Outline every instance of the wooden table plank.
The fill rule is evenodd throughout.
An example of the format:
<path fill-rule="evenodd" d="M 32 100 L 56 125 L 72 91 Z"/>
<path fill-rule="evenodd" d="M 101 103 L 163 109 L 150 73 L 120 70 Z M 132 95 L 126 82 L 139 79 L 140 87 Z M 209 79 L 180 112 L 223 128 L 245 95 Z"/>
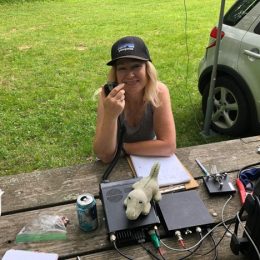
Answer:
<path fill-rule="evenodd" d="M 87 252 L 95 250 L 105 249 L 110 246 L 106 233 L 105 224 L 103 217 L 102 207 L 100 205 L 100 201 L 97 201 L 98 207 L 99 225 L 96 231 L 87 233 L 79 229 L 76 211 L 75 204 L 66 205 L 45 209 L 27 212 L 19 213 L 13 215 L 3 216 L 1 217 L 0 234 L 5 234 L 0 236 L 0 259 L 6 250 L 13 248 L 13 249 L 17 249 L 37 251 L 58 253 L 60 256 L 65 255 L 69 255 L 74 252 Z M 40 242 L 36 243 L 15 243 L 15 237 L 24 226 L 40 215 L 38 214 L 43 214 L 65 216 L 70 220 L 70 223 L 67 227 L 67 239 L 63 241 Z"/>
<path fill-rule="evenodd" d="M 54 203 L 60 203 L 73 200 L 79 195 L 87 191 L 97 196 L 99 189 L 99 183 L 103 173 L 107 166 L 100 162 L 90 162 L 90 163 L 61 168 L 22 174 L 11 176 L 5 176 L 0 178 L 0 188 L 5 192 L 2 198 L 2 212 L 5 212 Z M 228 141 L 177 149 L 177 155 L 185 166 L 191 173 L 194 177 L 203 175 L 196 163 L 194 159 L 199 158 L 202 163 L 209 169 L 213 164 L 217 165 L 219 170 L 232 171 L 240 168 L 248 164 L 260 161 L 260 155 L 256 153 L 256 148 L 260 143 L 260 137 L 258 136 L 253 138 L 239 139 Z M 130 167 L 125 159 L 121 159 L 112 172 L 109 178 L 111 181 L 131 178 L 132 174 Z"/>
<path fill-rule="evenodd" d="M 189 171 L 193 174 L 194 177 L 202 175 L 202 173 L 195 161 L 195 159 L 199 159 L 202 164 L 210 171 L 212 165 L 216 165 L 219 171 L 234 171 L 239 169 L 247 165 L 252 164 L 258 162 L 260 163 L 260 155 L 257 151 L 257 147 L 260 146 L 260 136 L 252 137 L 221 142 L 195 146 L 182 148 L 177 149 L 177 153 L 176 153 L 178 157 Z"/>
<path fill-rule="evenodd" d="M 0 234 L 6 234 L 0 237 L 0 258 L 4 253 L 5 251 L 12 248 L 16 249 L 37 250 L 45 252 L 53 252 L 57 253 L 61 256 L 67 256 L 72 253 L 83 254 L 92 254 L 95 250 L 102 251 L 106 251 L 107 249 L 112 247 L 107 239 L 106 230 L 103 212 L 100 200 L 97 200 L 98 208 L 99 228 L 95 231 L 90 233 L 86 233 L 78 229 L 78 223 L 75 206 L 75 203 L 38 210 L 14 214 L 1 217 L 0 228 Z M 23 244 L 15 244 L 15 237 L 21 229 L 24 226 L 32 220 L 36 218 L 40 213 L 67 216 L 71 222 L 67 229 L 68 233 L 68 239 L 65 241 L 59 241 Z M 218 214 L 213 218 L 217 222 L 221 220 L 221 214 L 223 206 L 229 197 L 228 195 L 211 197 L 206 191 L 205 187 L 201 184 L 198 192 L 201 198 L 204 202 L 210 213 L 214 213 Z M 226 206 L 224 213 L 224 220 L 235 216 L 234 215 L 240 208 L 240 204 L 238 194 L 235 194 L 234 198 Z M 229 175 L 233 181 L 236 175 L 235 173 Z M 100 252 L 101 256 L 102 257 L 103 252 Z M 159 228 L 162 230 L 162 226 Z"/>
<path fill-rule="evenodd" d="M 74 200 L 76 200 L 78 195 L 88 192 L 95 195 L 98 195 L 99 189 L 99 183 L 107 166 L 99 161 L 91 163 L 62 168 L 43 171 L 39 171 L 11 176 L 5 176 L 0 178 L 0 187 L 4 192 L 2 199 L 2 212 L 4 212 L 38 206 L 42 205 L 59 203 Z M 114 169 L 109 178 L 111 181 L 115 180 L 128 179 L 132 177 L 132 172 L 126 160 L 121 159 Z"/>
<path fill-rule="evenodd" d="M 18 249 L 35 250 L 46 252 L 54 252 L 59 254 L 61 258 L 68 258 L 75 259 L 76 254 L 82 255 L 80 259 L 103 259 L 109 257 L 113 259 L 119 259 L 119 255 L 113 248 L 107 238 L 105 223 L 101 202 L 97 200 L 98 208 L 99 228 L 95 231 L 87 234 L 79 229 L 75 206 L 76 197 L 80 194 L 87 192 L 98 195 L 100 179 L 107 166 L 100 162 L 92 162 L 85 164 L 62 168 L 4 177 L 0 177 L 0 186 L 4 191 L 2 207 L 5 215 L 0 217 L 0 258 L 10 248 Z M 219 170 L 231 171 L 228 176 L 235 185 L 236 170 L 248 164 L 260 161 L 260 155 L 255 151 L 260 143 L 260 136 L 248 138 L 178 149 L 177 155 L 184 165 L 195 176 L 202 176 L 201 171 L 194 161 L 197 157 L 209 169 L 211 165 L 216 164 Z M 68 237 L 66 241 L 58 241 L 22 244 L 14 244 L 15 237 L 22 227 L 38 216 L 39 213 L 62 215 L 68 217 L 72 223 L 67 227 Z M 202 180 L 199 180 L 200 185 L 197 191 L 204 202 L 210 213 L 216 213 L 215 222 L 221 221 L 223 207 L 230 195 L 218 196 L 210 196 L 207 192 Z M 121 159 L 109 178 L 111 181 L 131 178 L 132 174 L 126 159 Z M 237 192 L 226 206 L 224 213 L 224 220 L 234 217 L 240 207 L 239 194 Z M 229 249 L 230 237 L 225 236 L 219 251 L 219 259 L 243 259 L 235 257 Z M 139 245 L 122 248 L 127 254 L 135 256 L 135 259 L 151 259 Z M 178 253 L 166 250 L 166 259 L 173 259 L 183 256 L 183 253 Z M 194 235 L 187 239 L 187 244 L 192 246 L 198 239 Z M 165 238 L 164 241 L 176 247 L 176 239 Z M 34 210 L 28 210 L 28 208 L 40 206 L 44 204 L 46 208 Z M 219 238 L 224 229 L 219 228 L 214 235 Z M 213 246 L 205 242 L 203 249 L 207 250 Z M 25 212 L 9 212 L 17 209 L 25 210 Z M 212 254 L 202 259 L 212 259 Z M 161 224 L 162 238 L 165 235 Z M 193 259 L 202 258 L 201 256 L 197 256 Z M 147 243 L 152 251 L 153 247 Z"/>
<path fill-rule="evenodd" d="M 5 234 L 5 237 L 0 239 L 0 257 L 2 257 L 6 250 L 13 248 L 14 249 L 19 249 L 37 251 L 58 253 L 61 258 L 73 255 L 74 260 L 76 255 L 86 254 L 88 255 L 80 259 L 95 259 L 93 258 L 101 259 L 106 256 L 112 259 L 120 259 L 115 251 L 107 251 L 108 248 L 113 249 L 107 239 L 105 225 L 102 219 L 103 215 L 99 212 L 99 229 L 90 233 L 86 233 L 79 230 L 74 208 L 71 204 L 70 206 L 53 208 L 53 209 L 44 210 L 44 212 L 49 214 L 54 213 L 60 215 L 65 215 L 70 218 L 71 222 L 67 229 L 68 231 L 68 239 L 65 241 L 59 241 L 19 244 L 14 243 L 15 236 L 24 225 L 37 216 L 38 212 L 29 213 L 18 214 L 11 216 L 5 216 L 1 222 L 1 234 Z M 124 252 L 135 257 L 135 259 L 144 257 L 144 259 L 149 259 L 144 250 L 140 250 L 140 246 L 133 247 L 125 247 L 121 249 Z M 225 244 L 221 246 L 221 251 L 224 256 L 231 256 L 232 254 L 229 249 L 230 237 L 225 237 Z M 170 239 L 164 239 L 165 243 L 170 246 L 179 248 L 176 238 Z M 171 259 L 171 256 L 182 256 L 186 254 L 173 252 L 167 249 L 166 250 L 166 259 Z M 191 246 L 197 242 L 197 238 L 191 236 L 185 239 L 187 246 Z M 207 251 L 213 246 L 209 243 L 205 242 L 203 245 L 203 252 Z M 223 233 L 223 228 L 218 228 L 217 232 L 213 232 L 217 238 Z M 209 255 L 202 259 L 212 259 L 212 254 Z M 153 250 L 151 244 L 149 249 Z M 91 253 L 98 250 L 98 253 Z"/>

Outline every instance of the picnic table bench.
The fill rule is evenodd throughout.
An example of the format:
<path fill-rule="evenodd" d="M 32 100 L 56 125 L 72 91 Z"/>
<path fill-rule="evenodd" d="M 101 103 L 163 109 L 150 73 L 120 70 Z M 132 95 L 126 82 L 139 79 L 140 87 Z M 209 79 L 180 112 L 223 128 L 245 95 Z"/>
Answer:
<path fill-rule="evenodd" d="M 99 184 L 107 166 L 98 160 L 84 164 L 67 167 L 0 177 L 0 187 L 4 192 L 2 199 L 2 215 L 0 219 L 0 259 L 8 249 L 16 249 L 57 253 L 60 259 L 74 259 L 78 256 L 82 259 L 123 259 L 114 249 L 108 239 L 102 206 L 99 196 Z M 260 156 L 257 152 L 257 148 L 260 144 L 260 136 L 246 138 L 181 148 L 177 149 L 176 155 L 193 176 L 199 183 L 198 192 L 210 213 L 214 213 L 214 220 L 217 224 L 222 218 L 222 208 L 230 195 L 210 196 L 205 187 L 201 178 L 203 174 L 194 159 L 199 159 L 208 170 L 213 165 L 217 166 L 218 170 L 227 172 L 230 179 L 234 185 L 238 170 L 243 167 L 260 161 Z M 31 243 L 15 243 L 15 237 L 24 226 L 39 215 L 44 214 L 65 216 L 71 221 L 67 228 L 67 240 Z M 79 228 L 76 210 L 76 196 L 87 192 L 92 194 L 96 197 L 99 225 L 95 231 L 87 233 L 80 230 Z M 125 158 L 121 158 L 109 177 L 110 181 L 122 180 L 132 178 L 133 174 Z M 225 235 L 217 248 L 219 259 L 244 259 L 241 255 L 235 256 L 230 249 L 230 236 Z M 138 259 L 151 259 L 150 255 L 139 245 L 131 245 L 120 248 L 124 253 Z M 238 191 L 225 207 L 224 219 L 232 218 L 241 207 Z M 173 251 L 163 247 L 165 250 L 164 259 L 178 259 L 188 254 L 186 253 Z M 174 248 L 178 247 L 177 238 L 173 237 L 168 237 L 160 226 L 163 241 Z M 213 249 L 212 241 L 206 239 L 202 247 L 196 252 L 202 254 Z M 198 240 L 195 233 L 186 238 L 186 247 L 195 244 Z M 216 241 L 220 239 L 226 229 L 219 227 L 213 234 Z M 195 254 L 191 258 L 213 259 L 215 251 L 203 256 Z M 154 250 L 151 243 L 147 241 L 146 246 L 152 251 Z"/>

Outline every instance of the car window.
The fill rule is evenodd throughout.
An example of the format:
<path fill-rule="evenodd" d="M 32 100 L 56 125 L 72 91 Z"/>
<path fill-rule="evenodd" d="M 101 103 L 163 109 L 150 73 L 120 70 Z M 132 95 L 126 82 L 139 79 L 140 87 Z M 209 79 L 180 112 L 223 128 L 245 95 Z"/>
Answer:
<path fill-rule="evenodd" d="M 255 33 L 260 35 L 260 21 L 255 28 L 254 30 L 254 34 Z"/>
<path fill-rule="evenodd" d="M 238 0 L 229 10 L 224 17 L 223 22 L 227 25 L 233 26 L 235 25 L 248 13 L 260 0 Z"/>

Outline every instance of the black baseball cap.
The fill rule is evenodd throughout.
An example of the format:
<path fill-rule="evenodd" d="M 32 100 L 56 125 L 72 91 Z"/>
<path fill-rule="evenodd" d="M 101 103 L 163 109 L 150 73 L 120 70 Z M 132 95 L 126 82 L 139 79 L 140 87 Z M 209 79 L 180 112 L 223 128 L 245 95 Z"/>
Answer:
<path fill-rule="evenodd" d="M 134 36 L 127 36 L 120 39 L 116 42 L 113 45 L 111 51 L 111 61 L 109 61 L 106 65 L 113 66 L 118 59 L 125 58 L 130 58 L 147 61 L 151 61 L 151 60 L 148 49 L 145 44 L 143 40 L 141 38 Z"/>

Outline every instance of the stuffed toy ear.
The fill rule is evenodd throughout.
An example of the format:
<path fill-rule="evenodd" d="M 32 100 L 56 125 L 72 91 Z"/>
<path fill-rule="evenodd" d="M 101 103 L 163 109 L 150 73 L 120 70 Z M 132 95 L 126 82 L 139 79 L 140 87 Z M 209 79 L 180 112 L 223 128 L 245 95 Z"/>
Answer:
<path fill-rule="evenodd" d="M 126 197 L 124 201 L 124 206 L 127 206 L 127 202 L 128 198 Z"/>

